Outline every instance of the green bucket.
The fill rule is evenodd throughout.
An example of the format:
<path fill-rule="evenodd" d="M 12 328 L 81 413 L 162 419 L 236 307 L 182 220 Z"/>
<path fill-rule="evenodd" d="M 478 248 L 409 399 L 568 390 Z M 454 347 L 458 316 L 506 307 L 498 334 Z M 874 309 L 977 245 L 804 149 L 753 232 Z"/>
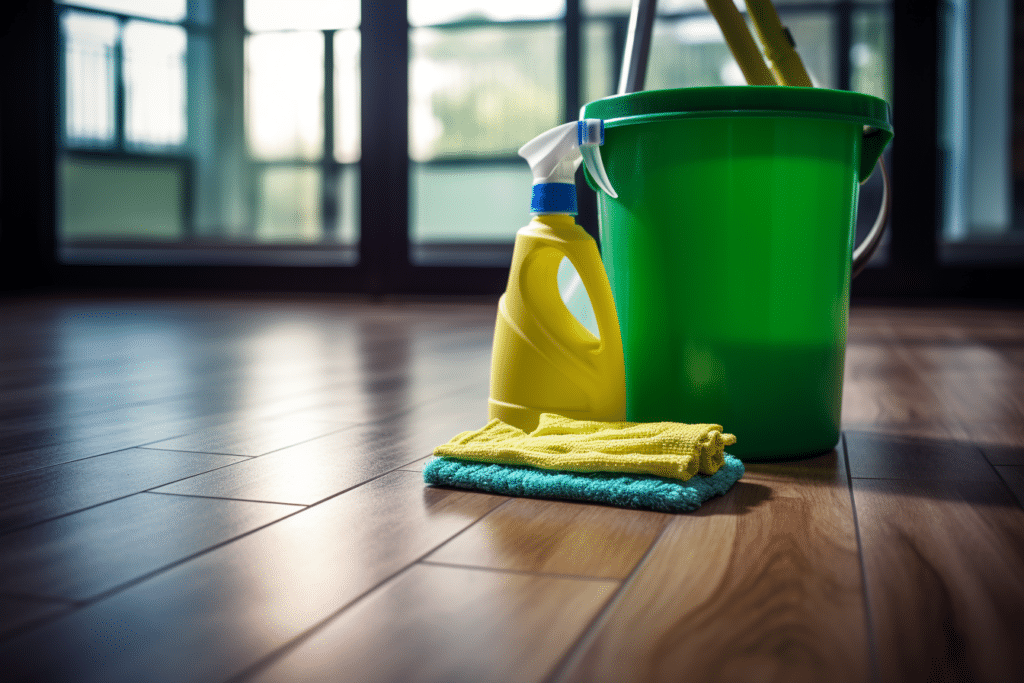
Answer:
<path fill-rule="evenodd" d="M 605 98 L 585 105 L 581 117 L 605 120 L 604 165 L 618 198 L 598 192 L 602 256 L 612 288 L 621 330 L 626 366 L 627 420 L 719 423 L 739 440 L 729 451 L 747 461 L 802 457 L 830 451 L 838 444 L 851 269 L 859 183 L 867 179 L 892 135 L 888 105 L 881 99 L 854 92 L 775 86 L 743 86 L 649 91 Z"/>

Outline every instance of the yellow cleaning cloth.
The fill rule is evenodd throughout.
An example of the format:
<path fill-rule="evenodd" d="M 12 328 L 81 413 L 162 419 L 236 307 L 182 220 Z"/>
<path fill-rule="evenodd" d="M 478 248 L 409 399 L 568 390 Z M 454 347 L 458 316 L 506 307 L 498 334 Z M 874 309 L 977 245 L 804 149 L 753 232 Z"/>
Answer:
<path fill-rule="evenodd" d="M 482 429 L 462 433 L 435 449 L 434 455 L 490 463 L 530 466 L 543 469 L 580 472 L 613 472 L 654 475 L 686 481 L 696 473 L 715 474 L 724 462 L 724 447 L 736 443 L 735 435 L 723 434 L 721 425 L 708 424 L 605 422 L 576 420 L 558 415 L 545 413 L 541 415 L 538 427 L 530 434 L 494 418 Z"/>

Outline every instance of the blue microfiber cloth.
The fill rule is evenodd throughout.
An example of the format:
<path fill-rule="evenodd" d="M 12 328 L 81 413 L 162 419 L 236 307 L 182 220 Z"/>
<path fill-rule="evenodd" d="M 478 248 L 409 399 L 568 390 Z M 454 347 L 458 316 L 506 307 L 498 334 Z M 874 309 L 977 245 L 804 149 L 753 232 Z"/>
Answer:
<path fill-rule="evenodd" d="M 726 454 L 721 468 L 714 475 L 697 475 L 686 481 L 653 476 L 599 472 L 585 473 L 544 470 L 531 467 L 484 463 L 445 457 L 432 460 L 424 470 L 424 480 L 429 484 L 481 491 L 510 496 L 573 500 L 607 504 L 621 507 L 669 512 L 686 512 L 694 510 L 710 498 L 726 493 L 744 473 L 744 466 L 739 459 Z"/>

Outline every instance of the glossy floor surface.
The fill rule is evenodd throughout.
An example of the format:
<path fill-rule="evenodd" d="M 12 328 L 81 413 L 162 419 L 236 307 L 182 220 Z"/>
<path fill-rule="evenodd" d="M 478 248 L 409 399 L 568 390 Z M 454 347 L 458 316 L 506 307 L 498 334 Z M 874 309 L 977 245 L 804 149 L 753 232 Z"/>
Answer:
<path fill-rule="evenodd" d="M 82 681 L 607 682 L 650 681 L 1020 681 L 1024 669 L 1024 312 L 974 308 L 854 308 L 850 319 L 842 440 L 836 452 L 800 462 L 752 465 L 732 491 L 690 514 L 672 515 L 563 502 L 521 499 L 425 487 L 420 472 L 434 445 L 485 422 L 494 303 L 369 303 L 345 300 L 189 298 L 176 299 L 9 299 L 0 306 L 0 680 Z"/>

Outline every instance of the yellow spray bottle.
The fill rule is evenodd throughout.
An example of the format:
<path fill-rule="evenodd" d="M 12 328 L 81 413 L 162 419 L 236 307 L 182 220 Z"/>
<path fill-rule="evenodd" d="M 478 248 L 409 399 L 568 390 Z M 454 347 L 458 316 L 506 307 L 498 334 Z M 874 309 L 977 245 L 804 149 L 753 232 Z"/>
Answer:
<path fill-rule="evenodd" d="M 603 121 L 587 119 L 558 126 L 538 136 L 518 150 L 533 170 L 532 222 L 517 232 L 507 289 L 499 302 L 492 354 L 489 415 L 531 433 L 536 427 L 541 413 L 550 412 L 577 419 L 617 421 L 625 420 L 625 374 L 620 332 L 611 289 L 595 242 L 573 219 L 577 209 L 574 175 L 584 157 L 592 177 L 612 197 L 617 196 L 605 172 L 598 148 L 603 141 Z M 558 270 L 564 256 L 572 263 L 589 296 L 599 334 L 595 336 L 574 317 L 561 298 L 557 285 Z"/>

